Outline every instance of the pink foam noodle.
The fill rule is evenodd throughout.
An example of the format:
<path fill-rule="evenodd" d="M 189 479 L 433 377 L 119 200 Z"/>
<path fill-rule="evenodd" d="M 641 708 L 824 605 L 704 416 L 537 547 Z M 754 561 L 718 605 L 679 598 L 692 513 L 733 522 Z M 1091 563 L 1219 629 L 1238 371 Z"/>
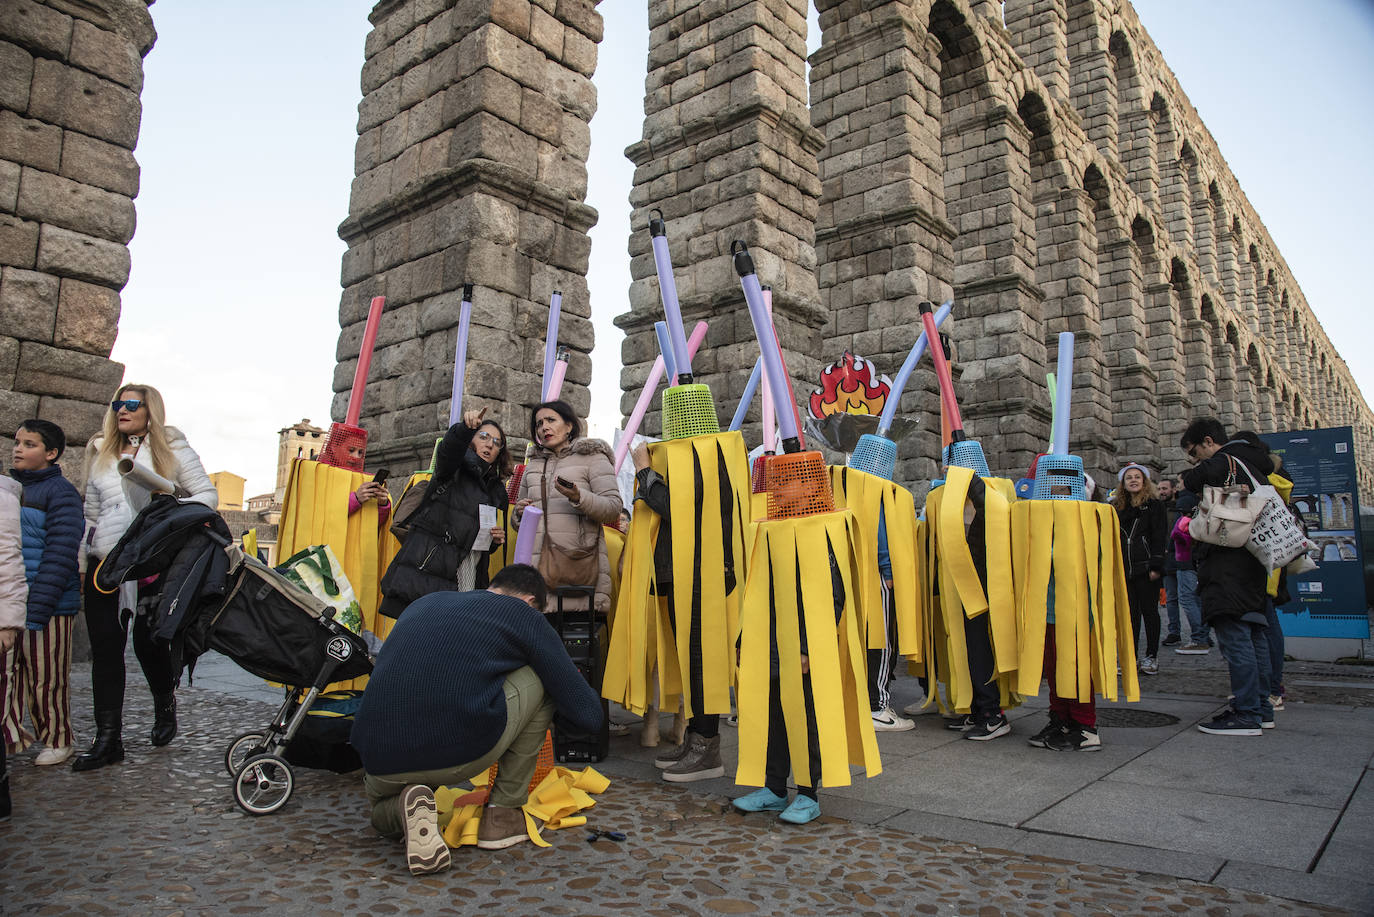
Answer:
<path fill-rule="evenodd" d="M 624 433 L 616 448 L 614 468 L 618 472 L 628 454 L 632 440 L 637 433 L 665 372 L 665 364 L 661 354 L 655 361 L 641 393 L 624 429 Z M 708 324 L 704 321 L 699 321 L 688 339 L 688 356 L 693 357 L 704 340 L 708 330 Z"/>
<path fill-rule="evenodd" d="M 551 401 L 560 399 L 568 367 L 568 352 L 566 348 L 559 348 L 558 357 L 555 362 L 553 372 L 549 382 L 548 390 L 545 394 L 545 401 Z"/>
<path fill-rule="evenodd" d="M 512 559 L 512 563 L 531 564 L 537 533 L 542 516 L 542 510 L 534 506 L 526 506 L 521 517 Z"/>
<path fill-rule="evenodd" d="M 776 425 L 774 405 L 771 389 L 768 377 L 765 372 L 762 379 L 762 441 L 765 452 L 773 453 L 776 440 Z M 768 313 L 771 325 L 772 301 L 772 294 L 771 287 L 764 286 L 762 290 L 765 307 Z"/>
<path fill-rule="evenodd" d="M 364 394 L 385 301 L 385 296 L 372 297 L 362 340 L 347 410 L 345 423 L 356 428 L 360 418 Z"/>
<path fill-rule="evenodd" d="M 544 396 L 542 400 L 551 400 L 548 394 L 556 356 L 562 296 L 561 291 L 555 290 L 552 294 L 550 307 L 546 329 L 545 350 L 543 372 L 541 379 Z"/>
<path fill-rule="evenodd" d="M 449 426 L 456 424 L 462 418 L 462 403 L 465 381 L 465 376 L 472 307 L 473 284 L 464 284 L 454 361 L 454 369 L 451 393 L 451 404 L 449 416 Z"/>

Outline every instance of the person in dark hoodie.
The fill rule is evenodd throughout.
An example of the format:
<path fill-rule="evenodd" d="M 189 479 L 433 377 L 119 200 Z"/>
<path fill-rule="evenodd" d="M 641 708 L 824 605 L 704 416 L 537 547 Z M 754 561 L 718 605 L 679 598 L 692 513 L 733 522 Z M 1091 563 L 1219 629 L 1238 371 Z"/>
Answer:
<path fill-rule="evenodd" d="M 48 420 L 25 420 L 16 431 L 10 475 L 23 486 L 21 521 L 22 546 L 28 589 L 26 630 L 15 649 L 0 658 L 0 698 L 4 699 L 3 739 L 10 752 L 23 751 L 36 737 L 44 746 L 34 763 L 45 766 L 61 764 L 72 755 L 74 739 L 70 711 L 70 677 L 73 625 L 81 604 L 78 556 L 85 523 L 82 496 L 64 476 L 58 461 L 67 446 L 63 429 Z M 24 723 L 26 709 L 33 722 L 35 734 L 29 734 Z"/>
<path fill-rule="evenodd" d="M 395 619 L 416 599 L 436 591 L 465 591 L 488 586 L 488 558 L 495 545 L 505 542 L 505 530 L 499 524 L 491 529 L 493 548 L 485 551 L 471 550 L 479 532 L 479 505 L 489 505 L 504 513 L 509 502 L 501 477 L 510 473 L 510 458 L 503 429 L 494 421 L 485 419 L 486 409 L 465 411 L 462 420 L 450 427 L 438 447 L 433 475 L 418 506 L 399 522 L 409 529 L 402 547 L 383 576 L 381 613 Z"/>
<path fill-rule="evenodd" d="M 499 763 L 497 775 L 479 825 L 478 848 L 499 850 L 528 839 L 523 809 L 548 725 L 555 716 L 576 730 L 592 733 L 601 727 L 603 715 L 599 697 L 570 659 L 557 633 L 542 613 L 546 599 L 546 582 L 532 566 L 514 563 L 496 573 L 487 591 L 439 591 L 420 598 L 407 609 L 383 646 L 351 729 L 351 742 L 362 760 L 371 823 L 382 835 L 405 839 L 409 869 L 416 874 L 438 872 L 451 865 L 433 792 L 437 787 L 461 783 Z"/>
<path fill-rule="evenodd" d="M 1266 631 L 1267 570 L 1245 547 L 1229 548 L 1194 540 L 1193 547 L 1203 619 L 1212 628 L 1229 669 L 1233 704 L 1214 719 L 1197 727 L 1206 734 L 1257 736 L 1275 723 L 1269 695 L 1269 650 Z M 1183 487 L 1200 497 L 1206 485 L 1249 484 L 1247 472 L 1261 482 L 1274 470 L 1268 452 L 1242 439 L 1229 439 L 1221 422 L 1212 417 L 1194 420 L 1181 435 L 1180 446 L 1194 466 L 1182 474 Z"/>

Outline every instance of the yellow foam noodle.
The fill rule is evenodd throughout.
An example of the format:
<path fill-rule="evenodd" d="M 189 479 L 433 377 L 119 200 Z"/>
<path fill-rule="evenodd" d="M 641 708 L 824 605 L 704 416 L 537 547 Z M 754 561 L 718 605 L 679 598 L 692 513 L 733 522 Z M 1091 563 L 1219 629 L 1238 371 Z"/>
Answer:
<path fill-rule="evenodd" d="M 586 825 L 588 818 L 580 813 L 596 805 L 592 795 L 603 793 L 609 788 L 610 781 L 590 767 L 578 773 L 565 767 L 554 767 L 531 792 L 522 808 L 528 837 L 537 847 L 551 847 L 550 843 L 542 837 L 541 831 L 549 831 Z M 483 806 L 474 804 L 454 809 L 449 821 L 443 828 L 443 838 L 449 847 L 476 845 Z M 437 804 L 442 797 L 451 800 L 460 793 L 441 786 L 435 793 Z M 474 787 L 486 786 L 487 768 L 471 780 Z"/>

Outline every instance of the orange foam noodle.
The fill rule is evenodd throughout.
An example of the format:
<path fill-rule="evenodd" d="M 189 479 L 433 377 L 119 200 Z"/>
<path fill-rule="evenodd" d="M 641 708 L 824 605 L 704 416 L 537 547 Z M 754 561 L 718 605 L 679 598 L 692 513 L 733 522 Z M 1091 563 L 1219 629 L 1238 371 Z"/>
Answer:
<path fill-rule="evenodd" d="M 820 451 L 809 451 L 771 456 L 766 466 L 767 490 L 767 514 L 769 519 L 791 518 L 826 513 L 834 511 L 833 494 L 829 475 Z"/>

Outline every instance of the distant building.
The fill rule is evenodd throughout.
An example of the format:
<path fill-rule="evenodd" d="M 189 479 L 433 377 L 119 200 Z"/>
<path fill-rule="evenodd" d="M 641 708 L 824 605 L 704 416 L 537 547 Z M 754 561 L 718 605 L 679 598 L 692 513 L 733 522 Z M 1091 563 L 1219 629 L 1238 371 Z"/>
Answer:
<path fill-rule="evenodd" d="M 278 505 L 282 502 L 289 475 L 292 460 L 296 458 L 315 459 L 322 450 L 327 435 L 326 430 L 313 426 L 307 418 L 291 426 L 279 430 L 279 447 L 275 493 L 275 500 Z"/>
<path fill-rule="evenodd" d="M 221 511 L 240 511 L 244 509 L 244 485 L 247 479 L 230 471 L 220 471 L 209 474 L 211 481 L 218 491 L 218 504 L 217 509 Z"/>

